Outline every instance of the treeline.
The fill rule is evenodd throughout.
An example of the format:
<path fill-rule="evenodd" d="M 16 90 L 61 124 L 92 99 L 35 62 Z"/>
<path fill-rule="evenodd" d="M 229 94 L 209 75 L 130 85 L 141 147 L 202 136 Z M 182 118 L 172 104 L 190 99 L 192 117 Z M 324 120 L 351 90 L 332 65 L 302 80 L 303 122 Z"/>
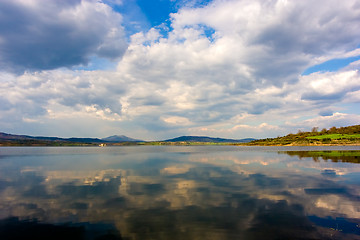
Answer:
<path fill-rule="evenodd" d="M 321 133 L 324 134 L 360 134 L 360 125 L 355 125 L 353 126 L 343 127 L 335 128 L 337 127 L 332 127 L 329 129 L 328 130 L 326 129 L 321 130 Z"/>

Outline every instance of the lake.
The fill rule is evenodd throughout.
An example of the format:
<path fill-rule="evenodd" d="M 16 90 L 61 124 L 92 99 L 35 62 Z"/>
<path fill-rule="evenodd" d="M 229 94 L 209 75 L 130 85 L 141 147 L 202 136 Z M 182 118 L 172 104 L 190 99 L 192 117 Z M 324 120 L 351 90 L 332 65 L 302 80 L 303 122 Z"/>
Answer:
<path fill-rule="evenodd" d="M 360 239 L 360 146 L 316 147 L 250 147 L 228 146 L 135 146 L 125 147 L 0 147 L 0 239 L 146 239 L 208 239 L 215 240 L 238 239 Z"/>

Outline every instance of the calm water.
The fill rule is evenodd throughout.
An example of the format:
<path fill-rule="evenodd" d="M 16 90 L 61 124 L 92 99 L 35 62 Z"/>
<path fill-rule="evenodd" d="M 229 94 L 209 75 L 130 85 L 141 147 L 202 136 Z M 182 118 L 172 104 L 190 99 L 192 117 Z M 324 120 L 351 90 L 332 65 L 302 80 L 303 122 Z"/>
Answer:
<path fill-rule="evenodd" d="M 134 147 L 68 147 L 22 147 L 0 148 L 0 239 L 204 239 L 224 240 L 229 239 L 360 239 L 360 147 L 325 147 L 309 148 L 299 147 L 277 148 L 273 147 L 181 146 L 140 146 Z"/>

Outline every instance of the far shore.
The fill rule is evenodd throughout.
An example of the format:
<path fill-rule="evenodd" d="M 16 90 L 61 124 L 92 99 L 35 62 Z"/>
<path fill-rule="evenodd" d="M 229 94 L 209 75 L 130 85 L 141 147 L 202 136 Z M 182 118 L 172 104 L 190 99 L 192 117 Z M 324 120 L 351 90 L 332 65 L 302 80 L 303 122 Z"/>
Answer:
<path fill-rule="evenodd" d="M 56 143 L 51 142 L 45 143 L 21 143 L 7 142 L 5 143 L 0 143 L 0 147 L 73 147 L 108 147 L 131 146 L 245 146 L 252 147 L 267 146 L 271 147 L 272 146 L 277 147 L 284 146 L 288 147 L 292 146 L 296 147 L 297 146 L 310 146 L 308 147 L 315 146 L 360 146 L 360 143 L 348 143 L 350 144 L 342 143 L 311 143 L 305 144 L 301 143 L 279 144 L 258 144 L 250 142 L 251 143 L 224 143 L 202 142 L 130 142 L 108 143 L 100 143 L 102 144 L 94 143 L 66 143 L 68 142 Z"/>

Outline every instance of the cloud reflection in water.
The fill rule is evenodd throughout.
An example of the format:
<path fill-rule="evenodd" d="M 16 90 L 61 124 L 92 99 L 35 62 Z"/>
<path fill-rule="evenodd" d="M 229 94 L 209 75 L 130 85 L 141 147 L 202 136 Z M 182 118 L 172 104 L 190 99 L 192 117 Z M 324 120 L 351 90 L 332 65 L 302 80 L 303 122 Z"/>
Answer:
<path fill-rule="evenodd" d="M 360 232 L 356 226 L 360 223 L 360 215 L 358 210 L 360 186 L 347 181 L 347 173 L 360 173 L 360 165 L 348 162 L 331 162 L 320 159 L 315 162 L 301 153 L 301 159 L 275 152 L 235 150 L 232 148 L 192 148 L 172 147 L 158 148 L 139 147 L 137 151 L 127 147 L 114 149 L 95 154 L 84 148 L 79 148 L 77 155 L 66 153 L 67 148 L 63 148 L 64 154 L 57 153 L 69 166 L 50 154 L 43 155 L 30 153 L 23 155 L 13 155 L 2 152 L 0 167 L 0 216 L 2 220 L 0 227 L 0 237 L 11 234 L 8 229 L 15 229 L 21 225 L 28 227 L 30 222 L 35 235 L 38 228 L 46 227 L 73 227 L 72 231 L 80 231 L 82 239 L 94 239 L 105 236 L 121 239 L 291 239 L 335 239 L 360 239 Z"/>

